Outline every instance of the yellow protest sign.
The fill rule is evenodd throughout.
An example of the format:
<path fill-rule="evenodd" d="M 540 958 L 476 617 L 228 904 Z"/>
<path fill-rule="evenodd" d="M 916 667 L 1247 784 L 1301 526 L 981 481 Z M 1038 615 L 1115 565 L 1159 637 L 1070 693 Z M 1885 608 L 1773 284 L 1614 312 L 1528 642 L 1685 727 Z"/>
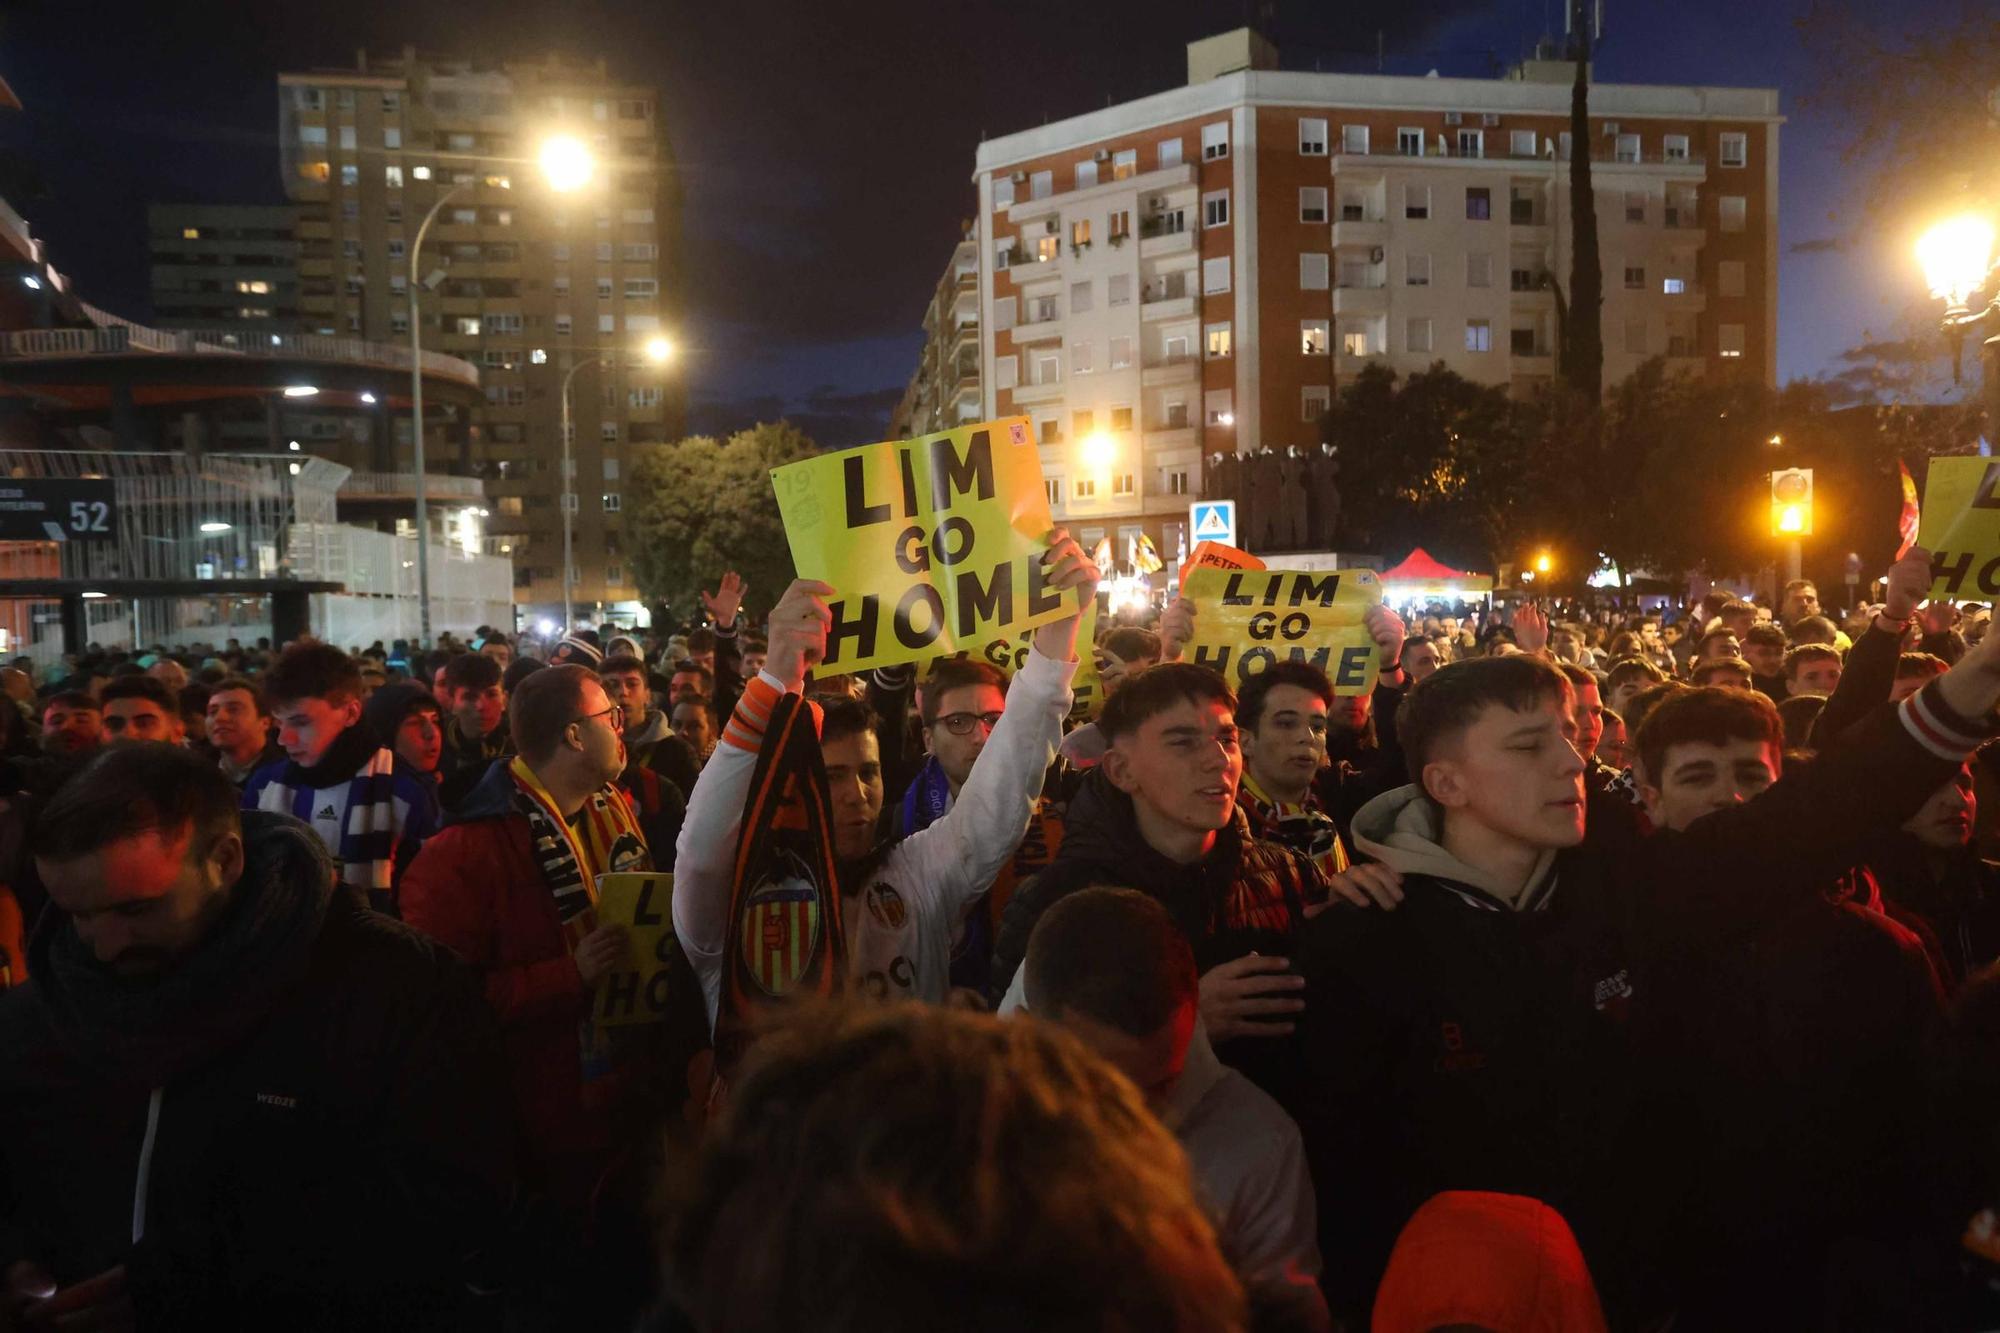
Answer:
<path fill-rule="evenodd" d="M 1260 570 L 1266 567 L 1261 560 L 1247 552 L 1212 540 L 1199 541 L 1179 569 L 1180 592 L 1185 596 L 1188 576 L 1197 569 L 1239 569 Z"/>
<path fill-rule="evenodd" d="M 2000 459 L 1971 456 L 1931 458 L 1926 479 L 1917 544 L 1932 552 L 1932 597 L 1942 599 L 1990 599 L 2000 595 L 2000 476 Z"/>
<path fill-rule="evenodd" d="M 1362 619 L 1368 607 L 1382 600 L 1378 575 L 1368 569 L 1327 572 L 1227 568 L 1207 564 L 1188 573 L 1182 594 L 1195 604 L 1195 636 L 1184 652 L 1184 659 L 1219 671 L 1235 689 L 1280 660 L 1306 661 L 1326 672 L 1340 695 L 1366 694 L 1375 687 L 1378 649 Z"/>
<path fill-rule="evenodd" d="M 1092 598 L 1083 609 L 1076 641 L 1078 664 L 1071 683 L 1073 702 L 1069 716 L 1074 719 L 1093 720 L 1104 704 L 1103 688 L 1093 649 L 1097 616 L 1096 598 Z M 984 644 L 972 655 L 1000 669 L 1011 677 L 1025 662 L 1033 631 L 1028 629 L 1010 638 L 996 638 Z"/>
<path fill-rule="evenodd" d="M 978 650 L 984 643 L 1061 619 L 1076 607 L 1076 599 L 1048 586 L 1041 559 L 1052 524 L 1035 440 L 1027 418 L 1011 418 L 917 438 L 865 446 L 774 468 L 773 481 L 798 574 L 835 586 L 824 669 L 850 672 Z"/>
<path fill-rule="evenodd" d="M 673 876 L 665 873 L 617 872 L 599 877 L 598 923 L 624 925 L 628 934 L 628 954 L 617 969 L 600 979 L 591 1010 L 597 1027 L 610 1027 L 660 1022 L 666 1018 L 673 936 L 671 909 Z"/>

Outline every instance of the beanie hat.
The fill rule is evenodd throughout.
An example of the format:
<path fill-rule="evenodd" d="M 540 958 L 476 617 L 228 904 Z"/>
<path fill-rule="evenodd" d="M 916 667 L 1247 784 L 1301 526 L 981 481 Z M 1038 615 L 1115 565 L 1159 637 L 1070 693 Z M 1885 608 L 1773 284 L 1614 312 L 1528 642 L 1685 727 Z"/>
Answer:
<path fill-rule="evenodd" d="M 415 682 L 398 682 L 379 687 L 371 693 L 363 707 L 363 721 L 381 744 L 392 747 L 400 726 L 412 711 L 421 706 L 437 711 L 441 718 L 445 712 L 429 689 Z"/>
<path fill-rule="evenodd" d="M 573 664 L 583 666 L 595 672 L 603 661 L 603 653 L 596 645 L 576 635 L 569 635 L 562 639 L 551 655 L 550 665 Z"/>
<path fill-rule="evenodd" d="M 1587 1265 L 1569 1226 L 1559 1213 L 1534 1198 L 1488 1192 L 1448 1191 L 1433 1196 L 1411 1218 L 1399 1236 L 1374 1302 L 1372 1333 L 1416 1333 L 1446 1325 L 1472 1325 L 1513 1333 L 1601 1333 L 1607 1326 Z"/>

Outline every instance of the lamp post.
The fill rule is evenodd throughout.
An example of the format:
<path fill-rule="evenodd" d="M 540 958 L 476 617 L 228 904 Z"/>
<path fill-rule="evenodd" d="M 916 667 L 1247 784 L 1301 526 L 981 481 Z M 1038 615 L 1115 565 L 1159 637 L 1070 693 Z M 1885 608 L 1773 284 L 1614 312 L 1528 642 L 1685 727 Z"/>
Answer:
<path fill-rule="evenodd" d="M 431 623 L 428 554 L 427 494 L 421 349 L 420 289 L 420 258 L 426 234 L 448 202 L 477 184 L 477 179 L 456 183 L 438 195 L 422 220 L 409 250 L 408 298 L 411 357 L 414 495 L 420 622 L 419 642 L 427 648 L 431 640 Z M 573 191 L 587 184 L 594 170 L 593 158 L 579 139 L 559 135 L 544 142 L 538 161 L 549 186 L 560 194 Z"/>
<path fill-rule="evenodd" d="M 1947 303 L 1940 326 L 1952 349 L 1954 378 L 1958 376 L 1961 341 L 1967 332 L 1984 334 L 1981 352 L 1987 439 L 1992 440 L 2000 428 L 2000 284 L 1993 281 L 2000 269 L 1994 262 L 1995 228 L 1988 220 L 1968 214 L 1942 222 L 1929 229 L 1918 242 L 1917 254 L 1932 296 Z M 1976 294 L 1992 289 L 1994 295 L 1981 308 L 1973 309 L 1970 302 Z"/>
<path fill-rule="evenodd" d="M 577 494 L 573 489 L 571 388 L 576 374 L 587 366 L 610 367 L 621 354 L 620 349 L 587 349 L 587 354 L 577 358 L 564 375 L 560 390 L 561 416 L 561 466 L 562 488 L 560 494 L 563 540 L 563 612 L 562 633 L 567 636 L 573 629 L 573 518 L 577 505 Z M 672 343 L 664 337 L 654 337 L 647 342 L 643 351 L 645 359 L 655 365 L 663 365 L 674 355 Z"/>

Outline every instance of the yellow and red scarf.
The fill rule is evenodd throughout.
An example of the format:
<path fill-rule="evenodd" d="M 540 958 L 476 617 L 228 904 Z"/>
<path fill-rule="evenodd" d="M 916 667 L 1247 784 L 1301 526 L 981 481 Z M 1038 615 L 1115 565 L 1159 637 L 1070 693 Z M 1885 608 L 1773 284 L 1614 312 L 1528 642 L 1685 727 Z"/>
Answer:
<path fill-rule="evenodd" d="M 514 806 L 529 822 L 535 855 L 570 946 L 596 926 L 597 877 L 611 872 L 652 869 L 649 851 L 629 799 L 614 785 L 605 786 L 585 800 L 581 819 L 574 826 L 565 818 L 525 760 L 518 756 L 509 761 L 508 771 L 515 784 Z"/>

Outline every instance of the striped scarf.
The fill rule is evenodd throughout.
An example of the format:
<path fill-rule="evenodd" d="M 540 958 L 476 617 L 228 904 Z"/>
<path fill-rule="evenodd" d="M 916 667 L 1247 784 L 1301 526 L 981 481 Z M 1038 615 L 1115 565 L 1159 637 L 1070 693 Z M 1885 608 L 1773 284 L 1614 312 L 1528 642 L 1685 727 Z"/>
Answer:
<path fill-rule="evenodd" d="M 338 861 L 341 883 L 367 895 L 370 904 L 384 911 L 391 899 L 396 846 L 400 833 L 395 806 L 394 752 L 387 748 L 376 748 L 347 783 L 347 796 L 338 847 L 329 849 Z M 294 816 L 302 795 L 305 799 L 308 822 L 313 793 L 327 789 L 310 782 L 296 763 L 291 763 L 258 793 L 257 809 Z"/>
<path fill-rule="evenodd" d="M 617 871 L 652 869 L 648 849 L 628 797 L 612 784 L 600 789 L 586 800 L 581 821 L 572 827 L 524 759 L 516 755 L 507 765 L 514 784 L 513 807 L 528 820 L 536 859 L 571 947 L 594 927 L 598 876 Z"/>

